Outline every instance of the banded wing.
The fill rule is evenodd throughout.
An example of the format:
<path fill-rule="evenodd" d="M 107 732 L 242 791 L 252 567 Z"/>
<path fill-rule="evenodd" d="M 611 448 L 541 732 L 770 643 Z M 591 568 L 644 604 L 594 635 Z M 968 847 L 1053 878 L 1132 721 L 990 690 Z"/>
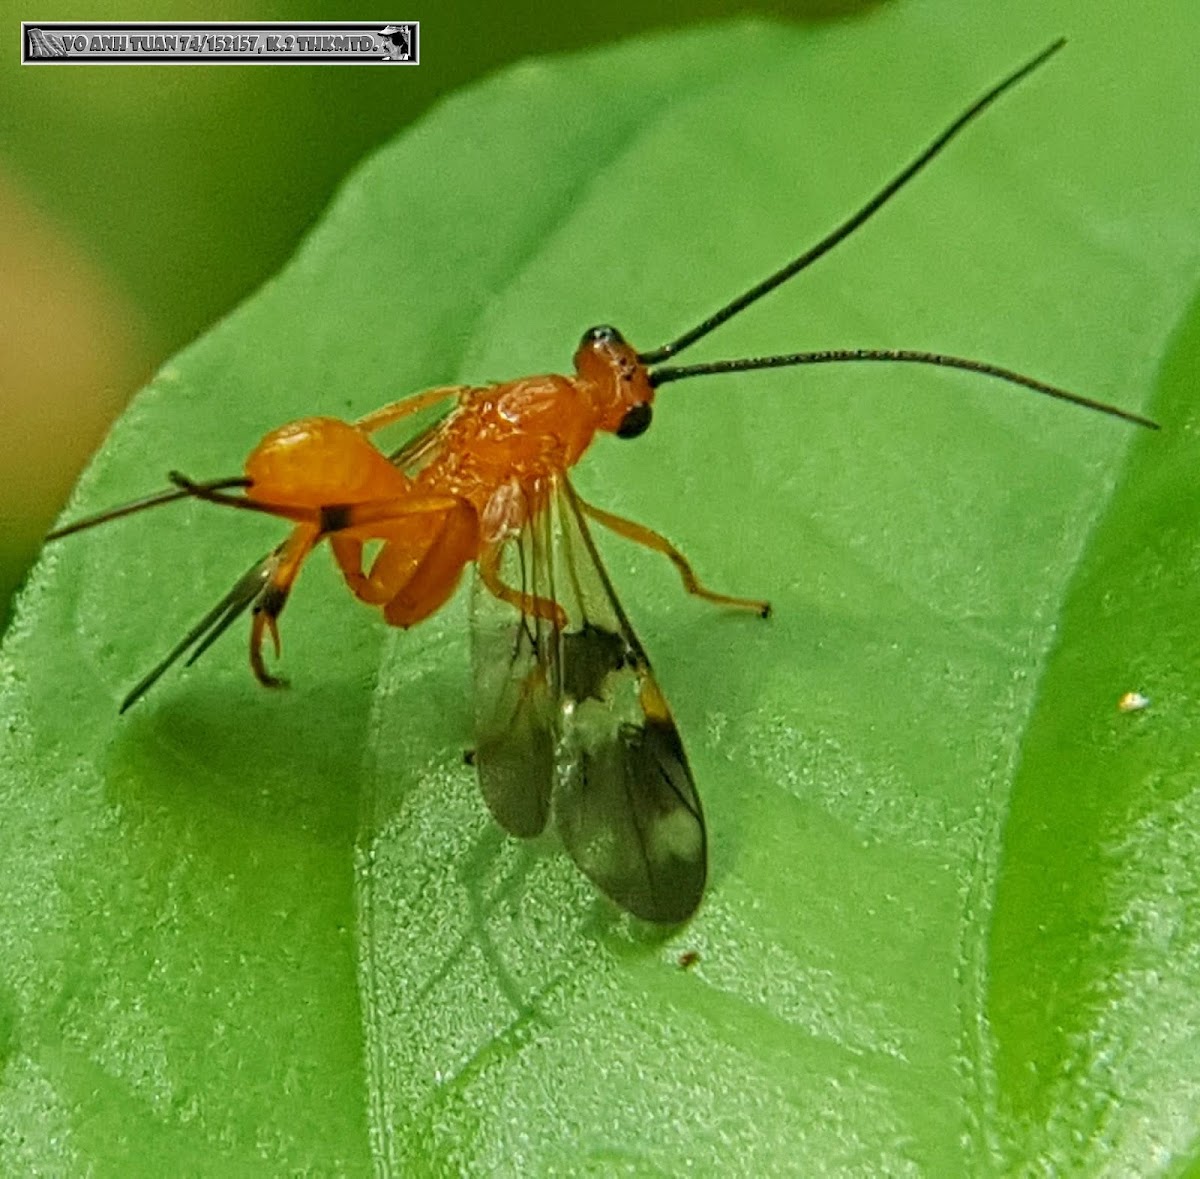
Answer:
<path fill-rule="evenodd" d="M 706 835 L 702 810 L 680 738 L 647 659 L 614 592 L 572 487 L 563 477 L 536 498 L 546 505 L 506 547 L 501 564 L 501 579 L 512 590 L 511 601 L 501 601 L 478 578 L 474 589 L 472 624 L 476 704 L 476 763 L 484 799 L 498 822 L 513 834 L 524 836 L 540 833 L 552 815 L 564 845 L 581 870 L 613 901 L 636 916 L 663 924 L 689 919 L 700 903 L 706 878 Z M 546 606 L 554 602 L 563 617 L 556 619 Z"/>

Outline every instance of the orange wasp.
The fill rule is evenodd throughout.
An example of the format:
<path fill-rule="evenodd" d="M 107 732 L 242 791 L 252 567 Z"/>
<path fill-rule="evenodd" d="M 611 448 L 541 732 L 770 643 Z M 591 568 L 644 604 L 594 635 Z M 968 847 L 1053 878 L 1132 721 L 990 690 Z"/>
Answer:
<path fill-rule="evenodd" d="M 527 838 L 543 831 L 551 819 L 580 869 L 618 905 L 644 920 L 675 924 L 694 914 L 706 880 L 706 833 L 702 810 L 678 730 L 596 549 L 589 527 L 593 522 L 664 555 L 675 565 L 689 594 L 767 617 L 767 602 L 715 593 L 702 584 L 683 555 L 660 534 L 582 500 L 567 476 L 600 431 L 634 439 L 648 429 L 657 388 L 672 382 L 716 373 L 842 362 L 914 363 L 982 374 L 1149 427 L 1153 421 L 989 363 L 922 351 L 861 349 L 806 352 L 670 367 L 668 361 L 816 261 L 870 218 L 982 111 L 1063 47 L 1059 40 L 989 90 L 873 198 L 817 244 L 674 341 L 650 351 L 638 351 L 608 325 L 587 329 L 574 355 L 574 376 L 542 375 L 481 387 L 455 386 L 429 390 L 377 410 L 351 424 L 327 417 L 309 417 L 273 430 L 253 449 L 241 477 L 201 483 L 172 472 L 173 489 L 61 528 L 50 539 L 185 497 L 277 517 L 293 525 L 287 540 L 248 571 L 232 589 L 124 699 L 123 712 L 185 653 L 193 663 L 244 611 L 251 607 L 250 663 L 261 684 L 278 686 L 263 659 L 267 636 L 280 655 L 278 621 L 305 559 L 326 539 L 351 591 L 395 626 L 411 627 L 444 606 L 472 562 L 478 573 L 472 607 L 476 765 L 484 797 L 495 819 L 510 833 Z M 441 420 L 389 455 L 370 441 L 376 432 L 445 401 L 453 405 Z M 381 546 L 366 568 L 364 548 Z"/>

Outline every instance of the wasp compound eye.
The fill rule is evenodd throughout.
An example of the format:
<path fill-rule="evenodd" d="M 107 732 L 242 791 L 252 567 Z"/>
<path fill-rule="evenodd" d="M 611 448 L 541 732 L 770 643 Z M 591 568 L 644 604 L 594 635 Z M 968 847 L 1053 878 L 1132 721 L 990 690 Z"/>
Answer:
<path fill-rule="evenodd" d="M 616 432 L 617 436 L 623 439 L 629 439 L 638 437 L 646 431 L 652 421 L 652 406 L 648 403 L 641 403 L 630 408 L 623 418 Z"/>
<path fill-rule="evenodd" d="M 597 345 L 617 345 L 626 343 L 619 331 L 610 325 L 599 325 L 590 328 L 584 333 L 581 342 L 582 346 Z"/>

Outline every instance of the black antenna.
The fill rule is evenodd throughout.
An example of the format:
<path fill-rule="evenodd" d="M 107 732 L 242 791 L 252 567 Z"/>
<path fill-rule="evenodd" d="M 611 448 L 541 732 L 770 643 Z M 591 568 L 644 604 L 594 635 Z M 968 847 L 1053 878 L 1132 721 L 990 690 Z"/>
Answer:
<path fill-rule="evenodd" d="M 814 351 L 755 358 L 720 361 L 696 365 L 660 368 L 649 374 L 654 387 L 674 381 L 705 375 L 826 363 L 865 362 L 913 363 L 960 370 L 991 377 L 1024 387 L 1054 398 L 1113 416 L 1134 424 L 1157 430 L 1159 425 L 1150 419 L 1128 410 L 1078 394 L 1009 369 L 977 360 L 915 350 L 843 349 Z"/>
<path fill-rule="evenodd" d="M 953 137 L 996 100 L 1044 63 L 1066 44 L 1065 38 L 1059 38 L 1036 56 L 995 85 L 967 109 L 915 159 L 860 209 L 815 245 L 675 340 L 652 351 L 638 354 L 639 361 L 646 365 L 657 364 L 683 351 L 826 254 L 863 224 L 943 150 Z"/>

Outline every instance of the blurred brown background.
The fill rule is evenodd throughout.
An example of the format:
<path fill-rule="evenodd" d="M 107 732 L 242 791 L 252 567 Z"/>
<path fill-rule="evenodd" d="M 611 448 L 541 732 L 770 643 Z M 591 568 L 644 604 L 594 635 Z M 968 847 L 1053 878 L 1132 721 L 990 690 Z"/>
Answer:
<path fill-rule="evenodd" d="M 374 17 L 421 20 L 421 64 L 417 68 L 174 66 L 21 67 L 19 20 L 196 20 L 196 9 L 177 2 L 150 6 L 125 3 L 49 5 L 12 13 L 0 29 L 0 416 L 0 627 L 6 624 L 9 601 L 84 464 L 131 393 L 171 354 L 228 311 L 282 264 L 356 160 L 418 118 L 438 97 L 518 58 L 579 49 L 657 29 L 746 15 L 791 19 L 834 20 L 867 6 L 867 0 L 761 0 L 740 5 L 721 0 L 693 0 L 686 10 L 665 0 L 601 0 L 551 16 L 547 8 L 517 3 L 502 14 L 476 0 L 443 0 L 432 12 L 419 5 L 384 6 Z M 222 14 L 222 19 L 285 20 L 296 15 L 281 5 L 256 2 Z M 365 19 L 342 3 L 308 4 L 305 20 Z M 147 472 L 147 489 L 158 487 L 162 463 Z"/>

